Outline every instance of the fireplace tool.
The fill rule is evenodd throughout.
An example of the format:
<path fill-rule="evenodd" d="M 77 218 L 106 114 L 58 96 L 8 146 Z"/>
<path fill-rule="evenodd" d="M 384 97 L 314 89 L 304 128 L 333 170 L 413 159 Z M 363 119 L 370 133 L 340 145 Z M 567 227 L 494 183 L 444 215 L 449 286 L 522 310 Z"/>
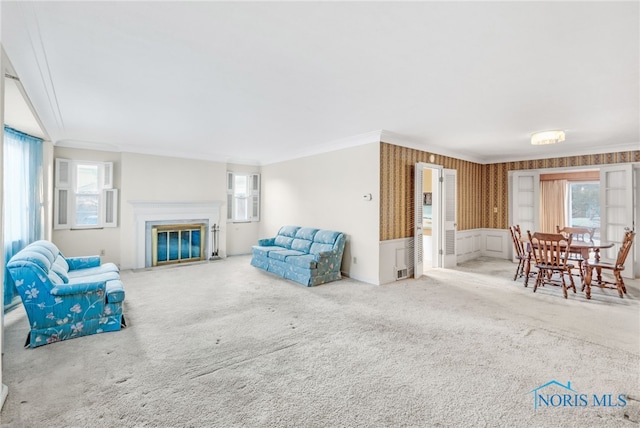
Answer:
<path fill-rule="evenodd" d="M 218 225 L 217 224 L 213 224 L 211 228 L 212 236 L 212 252 L 211 256 L 209 260 L 218 260 L 222 258 L 219 255 L 219 246 L 218 237 L 220 229 Z"/>

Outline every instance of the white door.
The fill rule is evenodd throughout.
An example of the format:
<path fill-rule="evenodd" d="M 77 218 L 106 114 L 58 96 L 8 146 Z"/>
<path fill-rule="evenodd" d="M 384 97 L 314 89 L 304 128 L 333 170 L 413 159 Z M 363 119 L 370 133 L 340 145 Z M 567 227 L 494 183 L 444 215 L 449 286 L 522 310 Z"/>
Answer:
<path fill-rule="evenodd" d="M 423 242 L 423 190 L 425 163 L 416 163 L 414 171 L 414 278 L 421 278 L 423 271 L 423 259 L 424 255 Z"/>
<path fill-rule="evenodd" d="M 511 202 L 512 203 L 513 225 L 520 225 L 521 232 L 523 236 L 527 236 L 527 231 L 535 232 L 539 231 L 540 203 L 540 198 L 539 194 L 540 188 L 540 176 L 538 171 L 517 171 L 513 173 L 512 195 Z"/>
<path fill-rule="evenodd" d="M 441 210 L 442 212 L 442 173 L 443 171 L 441 167 L 436 168 L 430 167 L 432 168 L 428 173 L 432 173 L 432 224 L 431 247 L 431 267 L 435 268 L 443 266 L 442 256 L 440 250 L 442 246 L 441 242 L 442 238 L 441 227 L 440 227 L 442 215 Z"/>
<path fill-rule="evenodd" d="M 624 236 L 625 228 L 633 229 L 633 209 L 634 203 L 632 167 L 630 164 L 623 164 L 603 167 L 600 168 L 600 239 L 602 243 L 615 242 L 614 248 L 600 251 L 602 260 L 614 261 L 616 257 Z M 630 252 L 625 263 L 625 268 L 622 274 L 625 278 L 633 278 L 634 254 Z"/>
<path fill-rule="evenodd" d="M 442 175 L 443 179 L 441 188 L 442 190 L 442 202 L 441 206 L 442 212 L 442 227 L 443 233 L 440 235 L 444 238 L 439 241 L 443 243 L 442 249 L 443 259 L 443 268 L 451 268 L 457 266 L 456 241 L 457 219 L 456 201 L 457 171 L 450 169 L 444 169 Z"/>
<path fill-rule="evenodd" d="M 443 267 L 441 247 L 442 248 L 441 220 L 442 216 L 441 212 L 442 202 L 441 197 L 442 193 L 442 167 L 438 165 L 423 163 L 415 164 L 414 183 L 414 277 L 419 278 L 424 273 L 424 261 L 425 253 L 424 249 L 423 210 L 424 174 L 432 174 L 432 231 L 431 240 L 432 244 L 431 253 L 431 267 Z"/>

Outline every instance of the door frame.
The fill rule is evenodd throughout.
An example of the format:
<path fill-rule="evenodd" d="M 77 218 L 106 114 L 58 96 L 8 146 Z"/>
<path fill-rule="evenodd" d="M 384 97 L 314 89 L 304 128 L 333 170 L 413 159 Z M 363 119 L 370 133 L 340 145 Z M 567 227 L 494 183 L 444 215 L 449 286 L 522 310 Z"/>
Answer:
<path fill-rule="evenodd" d="M 457 229 L 457 209 L 455 202 L 457 187 L 457 170 L 446 169 L 441 165 L 420 162 L 415 164 L 414 175 L 414 246 L 414 278 L 422 277 L 424 266 L 423 235 L 422 222 L 422 196 L 424 192 L 424 183 L 423 178 L 426 170 L 433 174 L 432 187 L 432 268 L 456 267 L 455 233 Z M 446 212 L 447 207 L 445 203 L 446 199 L 445 189 L 446 183 L 445 177 L 447 173 L 454 176 L 453 181 L 454 188 L 453 203 L 453 219 L 451 227 L 445 228 Z M 445 233 L 450 232 L 452 227 L 454 235 L 452 245 L 454 253 L 449 255 L 445 254 Z"/>

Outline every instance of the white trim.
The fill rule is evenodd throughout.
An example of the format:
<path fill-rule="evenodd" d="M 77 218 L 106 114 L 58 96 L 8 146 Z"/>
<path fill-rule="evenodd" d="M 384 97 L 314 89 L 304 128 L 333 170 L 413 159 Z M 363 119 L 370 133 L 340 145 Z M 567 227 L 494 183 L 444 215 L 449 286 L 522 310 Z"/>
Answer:
<path fill-rule="evenodd" d="M 302 150 L 295 151 L 284 157 L 272 158 L 262 162 L 261 165 L 267 165 L 300 158 L 321 154 L 372 143 L 379 143 L 381 139 L 382 130 L 377 130 L 348 137 L 321 143 L 312 146 Z"/>
<path fill-rule="evenodd" d="M 427 144 L 423 142 L 411 139 L 405 137 L 390 131 L 381 130 L 380 141 L 386 143 L 414 149 L 429 153 L 431 153 L 451 157 L 476 163 L 486 163 L 483 159 L 467 155 L 467 154 L 449 150 L 440 146 Z"/>
<path fill-rule="evenodd" d="M 480 229 L 482 236 L 481 251 L 481 255 L 484 256 L 506 259 L 511 259 L 513 243 L 508 229 Z"/>
<path fill-rule="evenodd" d="M 127 202 L 133 207 L 134 225 L 134 238 L 135 264 L 134 268 L 144 268 L 146 257 L 145 252 L 146 234 L 146 222 L 151 221 L 185 220 L 194 219 L 207 219 L 210 227 L 214 224 L 221 225 L 221 209 L 224 204 L 222 201 L 143 201 L 136 200 Z M 207 237 L 206 254 L 210 254 L 211 250 L 211 243 L 208 235 Z"/>
<path fill-rule="evenodd" d="M 634 143 L 612 144 L 607 144 L 596 147 L 577 147 L 572 150 L 564 150 L 556 152 L 551 155 L 548 153 L 535 156 L 531 155 L 527 155 L 526 159 L 511 157 L 507 157 L 493 156 L 490 161 L 484 159 L 478 163 L 488 164 L 525 161 L 541 159 L 553 159 L 557 158 L 578 156 L 603 154 L 633 151 L 637 151 L 640 145 L 640 141 Z M 579 169 L 588 169 L 584 166 Z"/>
<path fill-rule="evenodd" d="M 497 156 L 493 155 L 489 158 L 480 156 L 469 156 L 468 154 L 454 150 L 450 150 L 443 147 L 408 138 L 390 131 L 382 130 L 380 140 L 382 142 L 419 150 L 485 165 L 488 164 L 525 161 L 541 159 L 558 158 L 564 157 L 601 154 L 634 151 L 638 150 L 640 142 L 616 144 L 604 144 L 600 146 L 587 148 L 579 147 L 557 151 L 551 156 L 547 153 L 537 155 L 527 155 L 526 158 L 510 156 Z"/>
<path fill-rule="evenodd" d="M 482 231 L 478 229 L 457 231 L 456 236 L 457 264 L 462 263 L 480 257 L 482 254 L 482 245 L 483 241 L 482 236 Z"/>
<path fill-rule="evenodd" d="M 415 140 L 387 130 L 376 130 L 348 137 L 316 144 L 309 148 L 296 151 L 284 156 L 271 158 L 261 161 L 254 159 L 241 159 L 207 153 L 201 153 L 193 151 L 186 152 L 179 149 L 160 149 L 154 147 L 130 144 L 124 145 L 119 145 L 108 143 L 73 140 L 60 140 L 55 143 L 55 147 L 62 147 L 145 154 L 190 159 L 204 160 L 225 163 L 231 163 L 240 165 L 261 166 L 282 162 L 377 142 L 382 142 L 467 161 L 484 165 L 489 164 L 525 161 L 551 158 L 548 153 L 539 155 L 528 155 L 524 158 L 511 156 L 507 157 L 494 156 L 490 158 L 471 156 L 464 152 L 451 150 L 444 147 Z M 570 150 L 559 151 L 553 154 L 553 158 L 636 151 L 640 142 L 632 143 L 614 144 L 588 148 L 581 147 Z"/>

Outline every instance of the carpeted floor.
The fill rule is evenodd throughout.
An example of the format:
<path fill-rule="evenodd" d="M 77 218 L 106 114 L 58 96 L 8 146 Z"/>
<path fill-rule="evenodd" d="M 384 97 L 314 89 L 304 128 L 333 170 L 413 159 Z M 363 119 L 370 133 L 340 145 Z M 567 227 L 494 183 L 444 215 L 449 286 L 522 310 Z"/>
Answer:
<path fill-rule="evenodd" d="M 471 261 L 453 270 L 433 270 L 419 280 L 409 279 L 378 287 L 348 279 L 308 289 L 251 267 L 246 255 L 196 265 L 121 272 L 126 289 L 125 311 L 129 327 L 121 331 L 79 338 L 32 349 L 22 349 L 29 325 L 21 307 L 5 317 L 4 381 L 9 387 L 9 395 L 0 416 L 2 427 L 347 427 L 500 426 L 632 427 L 639 424 L 640 370 L 640 281 L 628 281 L 630 295 L 620 300 L 615 291 L 595 289 L 590 302 L 579 292 L 564 300 L 559 287 L 544 287 L 536 293 L 511 279 L 516 266 L 508 261 L 484 258 Z M 562 405 L 540 405 L 535 410 L 533 390 L 553 380 L 565 386 L 569 381 L 572 391 Z M 563 399 L 565 388 L 550 384 L 545 393 Z"/>

